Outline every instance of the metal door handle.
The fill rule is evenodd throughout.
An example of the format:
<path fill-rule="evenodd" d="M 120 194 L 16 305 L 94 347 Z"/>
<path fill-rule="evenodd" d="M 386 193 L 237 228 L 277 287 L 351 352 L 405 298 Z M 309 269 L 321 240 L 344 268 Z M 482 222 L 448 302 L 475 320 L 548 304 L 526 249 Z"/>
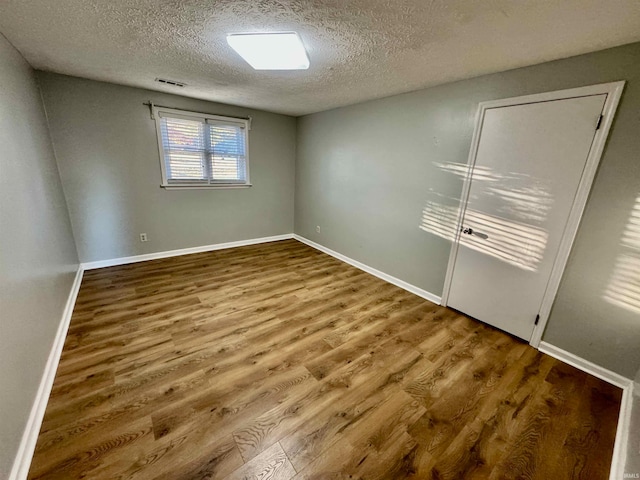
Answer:
<path fill-rule="evenodd" d="M 474 231 L 472 228 L 468 227 L 466 228 L 462 227 L 462 233 L 469 235 L 474 235 L 485 240 L 488 239 L 488 235 L 480 232 Z"/>

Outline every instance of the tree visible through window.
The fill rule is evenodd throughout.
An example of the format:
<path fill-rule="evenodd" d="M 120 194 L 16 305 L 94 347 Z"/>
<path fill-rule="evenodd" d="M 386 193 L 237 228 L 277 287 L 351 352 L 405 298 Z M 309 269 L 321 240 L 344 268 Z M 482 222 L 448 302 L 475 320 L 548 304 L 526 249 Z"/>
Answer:
<path fill-rule="evenodd" d="M 163 186 L 228 186 L 249 185 L 247 141 L 248 121 L 241 119 L 202 115 L 183 111 L 156 109 L 155 114 L 157 123 L 159 147 L 162 161 Z"/>

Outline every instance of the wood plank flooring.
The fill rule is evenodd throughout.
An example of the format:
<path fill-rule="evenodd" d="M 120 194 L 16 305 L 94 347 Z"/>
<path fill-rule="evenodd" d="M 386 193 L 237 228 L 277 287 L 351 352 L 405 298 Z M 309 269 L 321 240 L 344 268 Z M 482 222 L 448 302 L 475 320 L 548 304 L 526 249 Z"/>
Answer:
<path fill-rule="evenodd" d="M 94 270 L 85 273 L 30 471 L 30 479 L 400 479 L 607 479 L 622 391 L 562 363 L 497 330 L 422 299 L 296 241 L 292 240 Z"/>

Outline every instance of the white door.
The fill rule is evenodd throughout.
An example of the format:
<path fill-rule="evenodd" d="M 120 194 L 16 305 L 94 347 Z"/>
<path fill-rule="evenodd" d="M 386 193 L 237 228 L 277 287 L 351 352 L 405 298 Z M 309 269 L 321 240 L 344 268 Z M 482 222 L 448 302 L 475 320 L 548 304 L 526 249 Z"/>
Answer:
<path fill-rule="evenodd" d="M 464 210 L 461 235 L 453 269 L 447 303 L 451 307 L 524 339 L 530 339 L 576 195 L 607 95 L 595 95 L 486 109 L 482 122 L 467 204 Z"/>

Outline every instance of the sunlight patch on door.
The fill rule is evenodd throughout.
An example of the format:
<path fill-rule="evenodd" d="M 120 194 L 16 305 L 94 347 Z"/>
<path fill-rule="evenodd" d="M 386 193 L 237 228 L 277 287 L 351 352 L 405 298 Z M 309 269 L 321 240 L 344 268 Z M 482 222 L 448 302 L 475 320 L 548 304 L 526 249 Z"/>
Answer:
<path fill-rule="evenodd" d="M 443 172 L 449 173 L 457 176 L 464 180 L 467 177 L 469 169 L 469 165 L 455 162 L 449 162 L 445 163 L 439 162 L 433 162 L 434 165 Z M 490 167 L 479 166 L 475 166 L 474 171 L 474 180 L 481 181 L 494 182 L 499 181 L 499 177 L 495 175 Z"/>
<path fill-rule="evenodd" d="M 534 183 L 530 185 L 525 185 L 511 186 L 507 188 L 500 186 L 493 187 L 493 186 L 487 188 L 487 193 L 499 197 L 504 203 L 504 207 L 500 208 L 501 213 L 514 216 L 525 222 L 531 222 L 540 223 L 544 222 L 554 202 L 553 196 L 541 185 Z M 519 178 L 514 176 L 511 181 L 515 178 Z"/>
<path fill-rule="evenodd" d="M 621 244 L 623 251 L 616 260 L 614 269 L 604 294 L 604 299 L 613 304 L 636 313 L 640 313 L 640 195 L 636 200 L 623 234 Z"/>
<path fill-rule="evenodd" d="M 482 192 L 482 199 L 470 197 L 465 214 L 464 225 L 486 234 L 489 238 L 481 238 L 471 235 L 461 235 L 460 245 L 491 256 L 528 271 L 536 271 L 539 264 L 543 259 L 548 240 L 548 232 L 542 227 L 554 202 L 549 186 L 542 181 L 523 174 L 512 172 L 498 174 L 488 167 L 475 167 L 473 173 L 473 182 L 480 181 L 486 186 Z M 459 198 L 443 195 L 430 189 L 428 198 L 423 209 L 419 228 L 425 231 L 451 241 L 455 241 L 459 210 Z M 467 164 L 433 162 L 440 171 L 465 179 L 470 168 Z M 474 203 L 488 200 L 496 205 L 496 215 L 487 214 L 473 208 Z M 518 219 L 512 220 L 505 217 Z"/>
<path fill-rule="evenodd" d="M 530 225 L 517 223 L 498 217 L 492 216 L 467 208 L 465 215 L 465 223 L 469 223 L 484 232 L 491 232 L 487 239 L 478 238 L 474 236 L 462 235 L 460 239 L 460 245 L 491 256 L 517 267 L 530 271 L 536 271 L 538 265 L 543 258 L 548 236 L 545 230 Z M 444 205 L 433 202 L 428 202 L 423 211 L 421 229 L 451 241 L 455 238 L 458 208 Z"/>

